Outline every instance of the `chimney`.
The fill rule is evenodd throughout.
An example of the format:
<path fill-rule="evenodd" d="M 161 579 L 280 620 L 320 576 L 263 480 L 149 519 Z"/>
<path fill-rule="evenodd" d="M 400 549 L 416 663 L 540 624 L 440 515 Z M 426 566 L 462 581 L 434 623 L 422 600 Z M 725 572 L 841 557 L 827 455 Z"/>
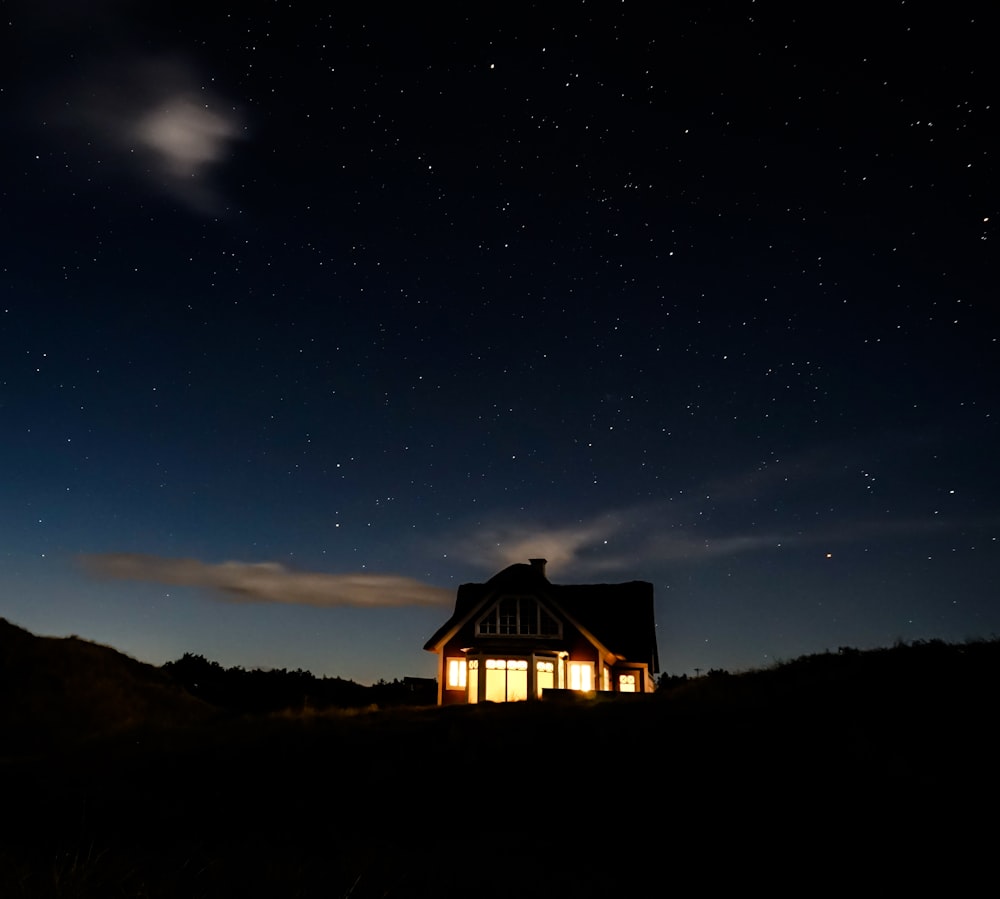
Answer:
<path fill-rule="evenodd" d="M 538 574 L 544 578 L 545 576 L 545 568 L 547 560 L 543 558 L 533 558 L 528 560 L 533 572 Z"/>

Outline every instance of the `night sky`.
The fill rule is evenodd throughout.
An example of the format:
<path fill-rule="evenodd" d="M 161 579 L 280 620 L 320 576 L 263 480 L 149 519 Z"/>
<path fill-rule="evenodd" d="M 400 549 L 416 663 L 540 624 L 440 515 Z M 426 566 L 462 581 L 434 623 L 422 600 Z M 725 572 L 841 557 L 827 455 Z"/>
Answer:
<path fill-rule="evenodd" d="M 754 668 L 807 653 L 931 638 L 961 640 L 1000 634 L 1000 457 L 998 265 L 998 18 L 981 3 L 843 5 L 768 3 L 391 4 L 12 1 L 2 7 L 0 224 L 0 615 L 39 634 L 79 634 L 156 664 L 194 651 L 229 666 L 301 668 L 363 681 L 434 673 L 434 660 L 421 646 L 450 613 L 456 586 L 541 555 L 555 583 L 653 582 L 662 669 Z"/>

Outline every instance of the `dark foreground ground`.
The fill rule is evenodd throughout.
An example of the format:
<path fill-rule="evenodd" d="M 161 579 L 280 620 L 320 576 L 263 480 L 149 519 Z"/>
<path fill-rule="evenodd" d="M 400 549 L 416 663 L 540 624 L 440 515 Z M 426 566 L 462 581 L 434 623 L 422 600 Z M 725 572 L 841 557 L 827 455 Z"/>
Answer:
<path fill-rule="evenodd" d="M 954 892 L 992 875 L 995 865 L 997 764 L 995 647 L 937 659 L 909 658 L 875 668 L 862 659 L 828 658 L 794 672 L 766 672 L 756 680 L 717 676 L 642 701 L 561 706 L 544 704 L 257 717 L 220 716 L 167 729 L 148 723 L 115 735 L 1 761 L 0 897 L 309 897 L 710 895 L 721 890 L 824 893 L 835 887 L 864 892 L 937 884 Z"/>

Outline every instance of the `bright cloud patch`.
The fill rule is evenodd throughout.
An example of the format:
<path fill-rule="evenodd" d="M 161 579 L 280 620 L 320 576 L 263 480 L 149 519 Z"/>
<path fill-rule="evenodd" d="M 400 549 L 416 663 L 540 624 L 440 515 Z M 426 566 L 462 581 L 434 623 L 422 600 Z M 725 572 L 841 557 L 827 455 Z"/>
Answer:
<path fill-rule="evenodd" d="M 94 146 L 114 160 L 115 167 L 145 181 L 148 185 L 167 194 L 197 212 L 219 215 L 225 207 L 214 178 L 219 166 L 229 158 L 233 141 L 246 135 L 244 125 L 232 102 L 208 85 L 212 82 L 192 63 L 179 57 L 136 57 L 122 55 L 109 57 L 99 66 L 81 72 L 71 93 L 74 98 L 53 116 L 72 130 L 83 131 Z"/>
<path fill-rule="evenodd" d="M 344 575 L 292 571 L 277 563 L 257 563 L 229 562 L 211 564 L 191 559 L 174 559 L 142 554 L 110 553 L 84 555 L 79 559 L 91 574 L 101 577 L 205 588 L 232 602 L 269 602 L 327 607 L 334 606 L 381 607 L 442 604 L 451 601 L 451 592 L 408 578 L 395 575 L 361 573 Z"/>
<path fill-rule="evenodd" d="M 232 118 L 210 110 L 205 104 L 198 104 L 180 94 L 168 99 L 141 117 L 135 127 L 136 136 L 143 145 L 154 152 L 166 171 L 179 178 L 193 177 L 207 165 L 220 159 L 225 151 L 226 145 L 237 133 L 236 123 Z"/>
<path fill-rule="evenodd" d="M 514 524 L 496 526 L 474 534 L 459 543 L 463 556 L 486 569 L 528 560 L 533 557 L 546 558 L 552 571 L 572 566 L 577 570 L 596 570 L 619 567 L 619 562 L 600 552 L 605 546 L 609 537 L 617 531 L 618 525 L 612 516 L 599 516 L 595 520 L 562 527 L 549 527 Z"/>

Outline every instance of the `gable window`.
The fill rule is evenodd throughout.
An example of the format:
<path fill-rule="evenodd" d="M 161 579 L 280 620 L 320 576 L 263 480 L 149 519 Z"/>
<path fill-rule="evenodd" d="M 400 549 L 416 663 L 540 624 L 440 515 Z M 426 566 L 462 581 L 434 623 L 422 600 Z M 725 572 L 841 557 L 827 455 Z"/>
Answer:
<path fill-rule="evenodd" d="M 466 688 L 467 676 L 467 664 L 465 658 L 447 658 L 447 670 L 446 684 L 448 690 L 463 690 Z"/>
<path fill-rule="evenodd" d="M 476 625 L 477 636 L 522 636 L 555 637 L 561 636 L 561 625 L 535 598 L 523 596 L 503 596 L 479 620 Z"/>

